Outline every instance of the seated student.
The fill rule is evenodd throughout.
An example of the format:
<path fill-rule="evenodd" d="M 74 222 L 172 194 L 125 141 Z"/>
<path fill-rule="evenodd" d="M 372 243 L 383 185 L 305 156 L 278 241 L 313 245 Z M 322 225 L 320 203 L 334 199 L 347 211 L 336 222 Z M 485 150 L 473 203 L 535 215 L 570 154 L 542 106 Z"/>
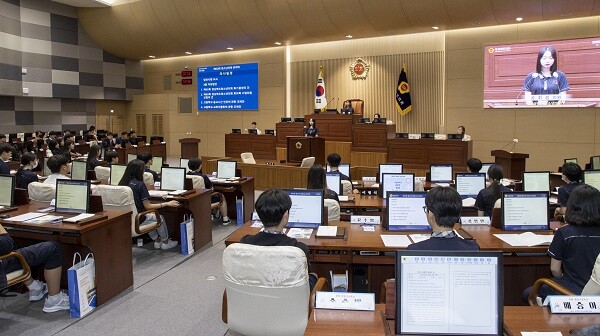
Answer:
<path fill-rule="evenodd" d="M 492 164 L 489 168 L 487 173 L 489 186 L 481 190 L 476 197 L 475 207 L 478 211 L 478 216 L 487 216 L 491 217 L 493 208 L 497 200 L 501 198 L 503 192 L 512 191 L 500 183 L 503 178 L 503 170 L 501 166 L 497 164 Z"/>
<path fill-rule="evenodd" d="M 7 138 L 5 134 L 0 134 L 0 145 L 7 143 Z"/>
<path fill-rule="evenodd" d="M 327 187 L 326 176 L 326 172 L 324 168 L 319 164 L 315 164 L 310 168 L 308 172 L 307 183 L 307 189 L 317 189 L 324 190 L 324 199 L 333 199 L 339 203 L 339 197 L 337 193 Z"/>
<path fill-rule="evenodd" d="M 106 136 L 102 141 L 102 144 L 103 148 L 107 149 L 111 149 L 115 147 L 116 147 L 116 141 L 113 137 L 113 133 L 112 132 L 108 132 Z"/>
<path fill-rule="evenodd" d="M 300 248 L 306 255 L 308 263 L 309 255 L 309 250 L 307 245 L 302 242 L 298 242 L 295 238 L 288 237 L 283 231 L 288 222 L 292 202 L 290 196 L 282 190 L 276 189 L 269 189 L 261 194 L 258 198 L 255 204 L 255 209 L 264 227 L 263 231 L 259 232 L 254 235 L 247 235 L 241 238 L 240 243 L 262 246 L 294 246 Z M 316 283 L 318 277 L 313 273 L 309 273 L 309 282 L 311 291 Z"/>
<path fill-rule="evenodd" d="M 559 228 L 555 233 L 548 251 L 550 258 L 550 269 L 553 276 L 553 280 L 567 288 L 577 295 L 581 294 L 584 287 L 590 278 L 594 267 L 595 261 L 600 253 L 600 190 L 584 184 L 572 190 L 566 209 L 565 219 L 568 224 Z M 542 286 L 538 293 L 542 300 L 548 295 L 560 295 L 547 286 Z M 531 287 L 525 290 L 524 297 L 525 299 L 531 290 Z"/>
<path fill-rule="evenodd" d="M 153 157 L 151 153 L 145 152 L 137 155 L 137 160 L 142 160 L 145 164 L 145 172 L 147 172 L 151 173 L 155 182 L 160 180 L 158 173 L 150 169 L 150 167 L 153 163 Z"/>
<path fill-rule="evenodd" d="M 88 154 L 86 161 L 87 163 L 87 170 L 93 170 L 96 166 L 100 165 L 100 161 L 99 160 L 101 153 L 102 148 L 98 145 L 91 145 Z"/>
<path fill-rule="evenodd" d="M 126 143 L 130 142 L 128 140 L 128 133 L 126 132 L 122 132 L 120 137 L 117 137 L 115 147 L 120 148 L 126 148 Z"/>
<path fill-rule="evenodd" d="M 84 140 L 87 142 L 97 141 L 97 135 L 96 128 L 93 124 L 92 126 L 90 126 L 88 131 L 87 134 L 84 135 Z"/>
<path fill-rule="evenodd" d="M 62 260 L 63 254 L 61 245 L 53 241 L 47 241 L 15 250 L 25 258 L 30 267 L 34 267 L 43 265 L 44 269 L 44 277 L 47 283 L 41 282 L 30 277 L 23 283 L 29 288 L 29 301 L 33 302 L 41 300 L 47 293 L 48 295 L 43 307 L 43 311 L 47 313 L 56 312 L 62 310 L 69 310 L 69 299 L 68 295 L 60 291 L 60 287 L 62 271 Z M 0 293 L 7 287 L 7 274 L 21 269 L 21 265 L 17 259 L 13 257 L 0 262 Z M 14 242 L 3 226 L 0 223 L 0 255 L 8 254 L 14 250 Z"/>
<path fill-rule="evenodd" d="M 74 159 L 82 156 L 81 154 L 74 151 L 75 147 L 75 145 L 73 141 L 69 140 L 65 140 L 62 154 L 66 157 L 71 161 Z"/>
<path fill-rule="evenodd" d="M 562 180 L 568 184 L 559 187 L 558 192 L 558 207 L 555 209 L 554 216 L 557 220 L 562 220 L 566 212 L 566 205 L 568 201 L 571 191 L 577 187 L 583 184 L 582 179 L 583 173 L 581 167 L 575 163 L 569 162 L 562 165 Z"/>
<path fill-rule="evenodd" d="M 10 144 L 6 143 L 3 143 L 5 144 L 0 145 L 0 174 L 4 174 L 6 175 L 10 174 L 10 169 L 7 163 L 6 162 L 11 160 L 13 148 Z"/>
<path fill-rule="evenodd" d="M 339 166 L 341 162 L 341 156 L 337 153 L 332 153 L 327 156 L 327 161 L 330 167 L 331 171 L 338 171 L 339 173 Z M 346 180 L 351 181 L 349 177 L 346 175 L 340 172 L 340 176 L 342 180 Z"/>
<path fill-rule="evenodd" d="M 467 171 L 470 173 L 479 173 L 483 166 L 481 160 L 480 160 L 476 158 L 469 158 L 467 161 Z"/>
<path fill-rule="evenodd" d="M 427 220 L 433 231 L 430 238 L 424 241 L 412 244 L 407 247 L 408 250 L 479 250 L 478 244 L 473 240 L 467 240 L 459 237 L 453 229 L 454 226 L 459 220 L 462 207 L 462 201 L 460 196 L 457 191 L 449 187 L 438 187 L 430 189 L 425 198 L 425 206 L 424 210 L 427 216 Z"/>
<path fill-rule="evenodd" d="M 47 149 L 46 152 L 46 157 L 50 157 L 54 155 L 62 155 L 62 152 L 60 148 L 59 149 L 59 145 L 58 141 L 54 140 L 50 140 L 48 143 Z"/>
<path fill-rule="evenodd" d="M 46 163 L 52 174 L 42 183 L 49 184 L 56 184 L 56 180 L 61 179 L 71 179 L 67 176 L 70 172 L 69 170 L 68 159 L 63 155 L 54 155 L 46 160 Z"/>
<path fill-rule="evenodd" d="M 202 164 L 202 160 L 199 158 L 189 158 L 188 164 L 189 172 L 186 174 L 191 175 L 202 176 L 204 180 L 205 188 L 208 189 L 213 190 L 213 184 L 208 177 L 201 172 Z M 217 195 L 211 195 L 211 203 L 219 203 L 222 199 L 222 203 L 219 210 L 222 215 L 222 224 L 227 225 L 231 223 L 231 219 L 227 216 L 228 212 L 227 202 L 225 198 L 221 193 L 221 196 Z"/>
<path fill-rule="evenodd" d="M 109 152 L 105 152 L 104 160 L 105 164 L 105 167 L 109 167 L 113 164 L 118 164 L 119 162 L 118 153 L 114 151 L 107 151 Z"/>
<path fill-rule="evenodd" d="M 354 114 L 354 109 L 352 106 L 350 101 L 349 100 L 345 100 L 347 101 L 344 101 L 343 106 L 341 110 L 341 114 Z"/>
<path fill-rule="evenodd" d="M 165 207 L 177 207 L 181 204 L 174 200 L 162 203 L 149 203 L 150 196 L 147 188 L 143 181 L 143 176 L 145 165 L 144 161 L 136 159 L 128 163 L 122 178 L 118 185 L 123 186 L 129 186 L 132 190 L 135 203 L 138 212 L 149 210 L 159 209 Z M 164 219 L 161 214 L 161 225 L 155 230 L 148 234 L 154 241 L 154 245 L 155 249 L 170 249 L 178 245 L 178 241 L 169 239 L 168 227 Z M 155 214 L 150 214 L 141 219 L 142 224 L 156 221 Z"/>
<path fill-rule="evenodd" d="M 24 153 L 21 158 L 21 165 L 17 171 L 15 175 L 16 184 L 16 188 L 20 188 L 27 189 L 28 185 L 32 182 L 38 182 L 38 176 L 32 170 L 37 167 L 38 163 L 37 157 L 31 153 Z"/>
<path fill-rule="evenodd" d="M 131 131 L 130 131 L 128 140 L 131 145 L 138 145 L 139 140 L 135 131 L 133 130 Z"/>

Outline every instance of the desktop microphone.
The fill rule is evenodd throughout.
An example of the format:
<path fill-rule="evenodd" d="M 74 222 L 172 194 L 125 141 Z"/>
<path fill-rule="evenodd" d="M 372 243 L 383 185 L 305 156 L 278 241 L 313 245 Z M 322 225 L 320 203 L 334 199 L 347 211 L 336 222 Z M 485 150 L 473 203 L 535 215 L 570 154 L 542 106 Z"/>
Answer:
<path fill-rule="evenodd" d="M 515 105 L 518 105 L 518 100 L 521 95 L 524 91 L 525 87 L 529 86 L 529 85 L 533 79 L 537 78 L 540 75 L 536 72 L 534 73 L 530 73 L 532 74 L 530 79 L 529 80 L 523 87 L 517 96 L 515 100 Z"/>
<path fill-rule="evenodd" d="M 514 138 L 516 139 L 514 139 L 501 148 L 499 149 L 502 150 L 506 148 L 512 144 L 513 145 L 511 149 L 511 151 L 514 147 L 517 142 L 518 144 L 518 139 Z"/>

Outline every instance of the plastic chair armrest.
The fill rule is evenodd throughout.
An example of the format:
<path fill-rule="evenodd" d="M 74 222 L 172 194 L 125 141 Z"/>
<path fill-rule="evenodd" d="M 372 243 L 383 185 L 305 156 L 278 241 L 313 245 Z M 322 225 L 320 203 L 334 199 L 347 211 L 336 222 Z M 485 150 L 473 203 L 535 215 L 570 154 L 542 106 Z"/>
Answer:
<path fill-rule="evenodd" d="M 572 291 L 552 280 L 547 278 L 540 278 L 535 282 L 531 291 L 528 297 L 528 302 L 530 306 L 537 306 L 537 301 L 536 299 L 538 295 L 539 290 L 541 286 L 546 285 L 550 287 L 558 292 L 563 295 L 576 295 Z"/>

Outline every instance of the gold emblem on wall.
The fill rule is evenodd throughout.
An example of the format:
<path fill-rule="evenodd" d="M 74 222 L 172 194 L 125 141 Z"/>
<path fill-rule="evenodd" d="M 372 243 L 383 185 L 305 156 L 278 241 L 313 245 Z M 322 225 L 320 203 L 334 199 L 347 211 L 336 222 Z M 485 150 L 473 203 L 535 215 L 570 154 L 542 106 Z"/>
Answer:
<path fill-rule="evenodd" d="M 297 149 L 301 149 L 302 147 L 302 143 L 300 142 L 296 142 L 295 146 Z"/>
<path fill-rule="evenodd" d="M 366 79 L 370 68 L 370 65 L 365 61 L 361 58 L 357 58 L 349 67 L 352 78 L 356 80 L 357 79 Z"/>

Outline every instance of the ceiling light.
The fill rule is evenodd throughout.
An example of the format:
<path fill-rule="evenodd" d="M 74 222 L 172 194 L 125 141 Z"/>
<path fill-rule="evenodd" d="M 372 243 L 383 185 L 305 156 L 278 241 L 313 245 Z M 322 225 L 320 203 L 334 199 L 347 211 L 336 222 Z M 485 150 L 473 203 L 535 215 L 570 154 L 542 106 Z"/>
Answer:
<path fill-rule="evenodd" d="M 437 26 L 432 26 L 432 29 L 437 30 L 440 28 Z"/>
<path fill-rule="evenodd" d="M 191 55 L 192 53 L 193 52 L 186 51 L 185 54 L 187 55 Z"/>
<path fill-rule="evenodd" d="M 562 13 L 561 16 L 564 17 L 568 17 L 572 16 L 572 13 L 567 13 L 569 12 L 566 13 Z"/>
<path fill-rule="evenodd" d="M 152 59 L 155 59 L 157 57 L 152 55 L 151 55 L 147 56 Z"/>
<path fill-rule="evenodd" d="M 279 42 L 275 42 L 274 44 L 279 46 L 280 45 L 283 43 Z"/>
<path fill-rule="evenodd" d="M 523 18 L 522 17 L 518 17 L 517 16 L 516 21 L 519 22 L 523 21 Z"/>
<path fill-rule="evenodd" d="M 232 51 L 230 50 L 234 50 L 234 48 L 232 47 L 228 47 L 225 49 Z"/>
<path fill-rule="evenodd" d="M 351 35 L 346 35 L 345 37 L 350 39 L 354 37 Z"/>

